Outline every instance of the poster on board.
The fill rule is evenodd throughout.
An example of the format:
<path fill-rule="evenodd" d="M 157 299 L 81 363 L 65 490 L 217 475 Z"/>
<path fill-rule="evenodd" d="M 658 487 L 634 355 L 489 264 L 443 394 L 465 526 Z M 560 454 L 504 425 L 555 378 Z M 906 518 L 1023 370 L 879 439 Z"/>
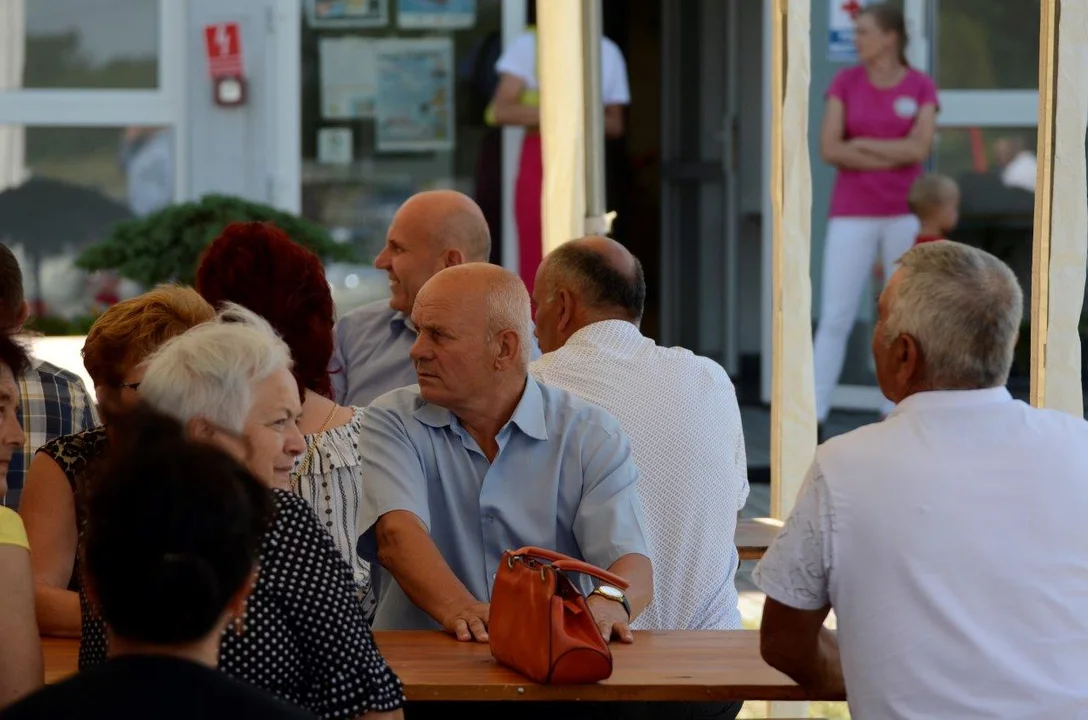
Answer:
<path fill-rule="evenodd" d="M 400 0 L 397 4 L 397 25 L 403 29 L 442 29 L 451 30 L 472 28 L 476 22 L 476 0 Z"/>
<path fill-rule="evenodd" d="M 854 20 L 857 13 L 867 4 L 867 0 L 829 0 L 828 61 L 838 63 L 857 63 L 857 55 L 854 45 Z"/>
<path fill-rule="evenodd" d="M 377 97 L 375 105 L 376 143 L 378 152 L 423 152 L 452 150 L 454 146 L 453 47 L 451 37 L 438 38 L 384 40 L 376 49 Z"/>
<path fill-rule="evenodd" d="M 388 0 L 306 0 L 307 18 L 311 27 L 324 29 L 385 27 L 388 23 Z"/>
<path fill-rule="evenodd" d="M 374 116 L 377 79 L 375 68 L 375 49 L 382 40 L 348 36 L 344 37 L 324 37 L 319 40 L 321 118 L 335 120 L 370 118 Z"/>

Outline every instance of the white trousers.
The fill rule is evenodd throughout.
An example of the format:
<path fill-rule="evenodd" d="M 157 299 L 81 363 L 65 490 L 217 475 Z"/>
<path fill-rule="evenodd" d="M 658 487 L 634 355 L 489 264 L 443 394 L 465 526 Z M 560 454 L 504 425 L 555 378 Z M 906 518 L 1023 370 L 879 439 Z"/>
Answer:
<path fill-rule="evenodd" d="M 885 284 L 894 271 L 896 261 L 913 245 L 920 227 L 918 219 L 913 214 L 890 217 L 837 217 L 829 219 L 823 257 L 819 322 L 814 342 L 814 379 L 818 422 L 823 423 L 828 417 L 832 392 L 837 385 L 842 372 L 848 340 L 857 318 L 861 297 L 879 253 L 884 269 Z M 882 411 L 887 412 L 891 406 L 889 402 Z"/>

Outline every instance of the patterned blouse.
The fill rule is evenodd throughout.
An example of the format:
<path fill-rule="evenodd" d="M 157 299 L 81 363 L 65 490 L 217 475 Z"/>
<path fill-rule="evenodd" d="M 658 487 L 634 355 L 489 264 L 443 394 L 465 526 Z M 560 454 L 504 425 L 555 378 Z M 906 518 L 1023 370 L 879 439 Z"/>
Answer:
<path fill-rule="evenodd" d="M 275 518 L 260 547 L 258 579 L 247 603 L 243 630 L 238 634 L 229 628 L 222 637 L 219 667 L 223 671 L 329 720 L 356 717 L 370 711 L 385 712 L 404 706 L 402 683 L 387 665 L 374 643 L 352 572 L 311 507 L 304 500 L 284 490 L 273 490 Z M 88 438 L 88 433 L 62 438 L 42 450 L 58 461 L 76 492 L 78 509 L 87 469 L 106 446 L 105 432 Z M 105 627 L 80 588 L 83 629 L 78 662 L 81 670 L 104 663 L 108 652 Z M 83 512 L 76 512 L 82 528 Z"/>
<path fill-rule="evenodd" d="M 357 554 L 356 545 L 359 534 L 357 524 L 362 495 L 361 463 L 358 447 L 364 408 L 356 407 L 350 421 L 344 425 L 305 437 L 308 448 L 314 448 L 307 474 L 299 478 L 298 494 L 312 506 L 320 522 L 332 536 L 336 546 L 353 571 L 355 582 L 364 603 L 364 612 L 369 622 L 373 620 L 376 604 L 370 581 L 370 565 Z M 310 450 L 296 460 L 295 468 L 297 472 Z"/>

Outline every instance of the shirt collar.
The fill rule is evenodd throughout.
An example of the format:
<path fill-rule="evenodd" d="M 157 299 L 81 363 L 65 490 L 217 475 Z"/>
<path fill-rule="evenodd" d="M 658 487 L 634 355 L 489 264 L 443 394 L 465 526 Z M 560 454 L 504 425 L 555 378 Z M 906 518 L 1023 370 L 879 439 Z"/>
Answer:
<path fill-rule="evenodd" d="M 390 320 L 390 326 L 392 329 L 396 329 L 398 325 L 407 328 L 414 334 L 418 334 L 418 330 L 413 324 L 409 316 L 400 311 L 394 311 Z"/>
<path fill-rule="evenodd" d="M 916 393 L 899 402 L 888 416 L 892 416 L 932 409 L 943 408 L 976 407 L 982 405 L 1013 401 L 1012 397 L 1005 386 L 985 389 L 945 391 L 931 391 Z"/>
<path fill-rule="evenodd" d="M 582 347 L 602 346 L 625 349 L 634 349 L 647 341 L 637 326 L 629 321 L 612 319 L 594 322 L 574 332 L 563 346 Z"/>
<path fill-rule="evenodd" d="M 521 398 L 505 428 L 514 425 L 525 435 L 538 440 L 547 440 L 548 436 L 546 427 L 542 394 L 539 385 L 532 376 L 528 376 Z M 441 406 L 424 401 L 413 413 L 413 417 L 423 424 L 436 428 L 453 426 L 457 419 L 452 412 Z"/>

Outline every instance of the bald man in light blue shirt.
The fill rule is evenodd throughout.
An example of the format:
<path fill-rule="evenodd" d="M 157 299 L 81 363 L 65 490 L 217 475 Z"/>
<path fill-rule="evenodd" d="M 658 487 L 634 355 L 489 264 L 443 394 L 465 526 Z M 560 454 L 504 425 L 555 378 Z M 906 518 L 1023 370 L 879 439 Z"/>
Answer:
<path fill-rule="evenodd" d="M 420 290 L 412 315 L 421 332 L 411 350 L 420 384 L 390 392 L 374 401 L 364 414 L 360 448 L 364 493 L 359 528 L 366 528 L 358 546 L 363 556 L 382 565 L 375 581 L 379 602 L 374 626 L 379 629 L 443 628 L 461 640 L 486 641 L 491 587 L 503 551 L 533 544 L 579 558 L 626 578 L 631 583 L 626 595 L 610 588 L 598 593 L 588 585 L 590 607 L 604 637 L 631 642 L 629 623 L 652 599 L 652 575 L 629 441 L 611 414 L 562 390 L 537 383 L 528 376 L 530 313 L 528 294 L 518 277 L 496 266 L 476 262 L 441 271 Z"/>

